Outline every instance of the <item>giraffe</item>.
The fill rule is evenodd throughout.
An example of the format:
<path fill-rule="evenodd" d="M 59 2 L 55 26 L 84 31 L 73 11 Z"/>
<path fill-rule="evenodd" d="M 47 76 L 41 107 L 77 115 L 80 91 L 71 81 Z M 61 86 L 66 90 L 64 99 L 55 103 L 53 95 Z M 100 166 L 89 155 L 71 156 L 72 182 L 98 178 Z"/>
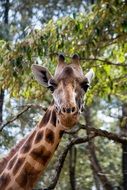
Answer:
<path fill-rule="evenodd" d="M 72 60 L 70 64 L 65 64 L 65 57 L 60 53 L 58 60 L 58 64 L 53 77 L 47 69 L 39 65 L 32 65 L 32 71 L 34 75 L 36 80 L 42 85 L 50 89 L 53 97 L 53 102 L 49 107 L 41 120 L 33 130 L 11 150 L 8 156 L 4 158 L 0 163 L 0 190 L 32 190 L 39 178 L 42 174 L 47 166 L 48 163 L 53 155 L 59 144 L 61 138 L 65 130 L 71 129 L 79 120 L 79 116 L 83 108 L 83 97 L 87 90 L 90 84 L 94 74 L 91 69 L 86 75 L 84 75 L 80 65 L 80 57 L 76 54 L 73 55 Z"/>

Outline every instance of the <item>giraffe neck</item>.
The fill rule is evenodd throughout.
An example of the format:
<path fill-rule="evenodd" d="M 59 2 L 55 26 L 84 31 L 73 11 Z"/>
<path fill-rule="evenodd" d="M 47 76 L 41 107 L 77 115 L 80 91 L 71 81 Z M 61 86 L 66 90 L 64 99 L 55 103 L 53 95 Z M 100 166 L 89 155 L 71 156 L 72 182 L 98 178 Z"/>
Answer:
<path fill-rule="evenodd" d="M 22 146 L 19 147 L 19 148 L 8 162 L 5 168 L 1 174 L 0 181 L 0 189 L 5 190 L 31 190 L 45 169 L 47 165 L 58 145 L 62 136 L 64 130 L 57 118 L 57 115 L 53 105 L 46 112 L 43 118 L 39 124 L 36 127 L 27 137 L 24 142 Z"/>

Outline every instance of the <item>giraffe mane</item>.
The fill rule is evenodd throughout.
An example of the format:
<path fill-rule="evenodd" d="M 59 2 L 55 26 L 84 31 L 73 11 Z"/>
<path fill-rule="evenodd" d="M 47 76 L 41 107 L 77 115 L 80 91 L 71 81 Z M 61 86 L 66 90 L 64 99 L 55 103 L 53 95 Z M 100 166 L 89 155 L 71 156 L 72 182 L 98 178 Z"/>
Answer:
<path fill-rule="evenodd" d="M 8 155 L 0 160 L 0 175 L 2 173 L 6 166 L 9 160 L 14 156 L 17 151 L 18 149 L 19 151 L 19 149 L 23 144 L 27 137 L 24 138 L 20 141 L 19 142 L 16 146 L 12 148 Z"/>

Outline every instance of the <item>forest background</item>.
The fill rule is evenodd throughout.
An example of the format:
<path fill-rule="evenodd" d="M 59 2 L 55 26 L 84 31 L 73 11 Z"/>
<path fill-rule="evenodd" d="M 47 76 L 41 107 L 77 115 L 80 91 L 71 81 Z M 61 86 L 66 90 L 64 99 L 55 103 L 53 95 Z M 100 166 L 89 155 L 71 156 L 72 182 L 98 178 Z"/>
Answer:
<path fill-rule="evenodd" d="M 92 67 L 95 73 L 95 77 L 90 89 L 84 101 L 85 109 L 78 125 L 69 133 L 65 133 L 59 147 L 47 169 L 46 173 L 40 180 L 36 187 L 36 190 L 44 187 L 49 189 L 64 190 L 65 188 L 69 190 L 127 190 L 127 59 L 127 2 L 124 0 L 99 1 L 95 0 L 88 1 L 82 0 L 42 0 L 35 0 L 31 1 L 25 0 L 0 0 L 0 126 L 0 156 L 1 158 L 21 139 L 30 132 L 43 115 L 45 108 L 51 103 L 51 96 L 50 92 L 38 85 L 33 76 L 31 70 L 32 63 L 38 63 L 46 67 L 53 73 L 57 64 L 57 54 L 64 53 L 68 62 L 74 53 L 78 53 L 81 59 L 81 64 L 85 74 Z M 76 143 L 71 146 L 70 145 L 77 137 L 85 141 Z M 88 138 L 94 134 L 95 138 Z"/>

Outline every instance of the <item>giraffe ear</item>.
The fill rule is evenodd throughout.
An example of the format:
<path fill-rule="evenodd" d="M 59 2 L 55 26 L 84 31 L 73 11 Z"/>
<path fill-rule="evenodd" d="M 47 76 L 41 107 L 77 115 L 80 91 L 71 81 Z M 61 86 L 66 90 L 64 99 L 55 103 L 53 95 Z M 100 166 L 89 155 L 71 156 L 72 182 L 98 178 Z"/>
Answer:
<path fill-rule="evenodd" d="M 34 64 L 34 66 L 33 64 L 31 68 L 36 80 L 42 85 L 45 87 L 48 87 L 48 83 L 49 79 L 53 78 L 52 77 L 48 70 L 45 68 L 39 65 Z"/>
<path fill-rule="evenodd" d="M 90 70 L 85 76 L 87 79 L 89 83 L 90 84 L 95 75 L 93 69 L 90 69 Z"/>

